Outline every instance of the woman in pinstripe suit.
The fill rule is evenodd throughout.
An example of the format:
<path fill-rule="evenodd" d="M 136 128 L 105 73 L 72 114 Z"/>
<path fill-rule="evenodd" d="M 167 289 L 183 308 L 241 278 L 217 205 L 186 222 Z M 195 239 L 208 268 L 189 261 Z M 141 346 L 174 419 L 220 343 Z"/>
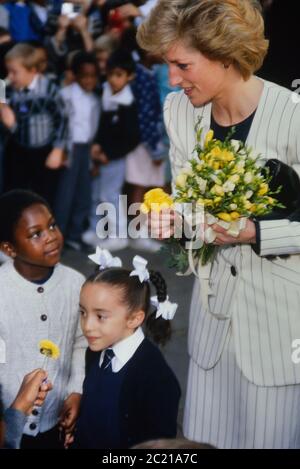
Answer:
<path fill-rule="evenodd" d="M 184 422 L 184 433 L 187 438 L 208 443 L 223 448 L 300 448 L 300 366 L 292 362 L 293 341 L 300 338 L 300 209 L 286 219 L 257 221 L 249 220 L 237 239 L 231 237 L 221 228 L 216 225 L 218 251 L 210 273 L 210 286 L 213 293 L 209 298 L 209 306 L 205 308 L 201 301 L 199 281 L 195 283 L 191 304 L 189 334 L 189 347 L 190 363 Z M 141 46 L 151 52 L 163 54 L 168 64 L 171 84 L 182 88 L 181 92 L 169 94 L 165 103 L 165 121 L 171 144 L 170 155 L 174 179 L 187 159 L 191 158 L 195 143 L 194 127 L 199 117 L 205 133 L 212 127 L 217 138 L 223 139 L 234 124 L 236 130 L 234 138 L 244 140 L 266 159 L 275 158 L 299 170 L 300 166 L 300 99 L 288 90 L 272 83 L 257 78 L 254 74 L 260 67 L 268 48 L 259 3 L 255 0 L 160 0 L 150 16 L 139 28 L 138 39 Z M 161 239 L 172 235 L 175 215 L 165 211 L 162 215 L 152 214 L 152 231 Z"/>

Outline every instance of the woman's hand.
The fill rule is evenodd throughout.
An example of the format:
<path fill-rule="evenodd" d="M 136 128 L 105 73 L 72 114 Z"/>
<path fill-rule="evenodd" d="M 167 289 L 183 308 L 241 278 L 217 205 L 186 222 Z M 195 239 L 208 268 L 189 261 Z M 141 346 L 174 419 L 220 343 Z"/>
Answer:
<path fill-rule="evenodd" d="M 151 234 L 151 238 L 153 238 L 161 240 L 170 238 L 174 233 L 174 229 L 176 215 L 173 209 L 164 209 L 159 212 L 151 211 L 148 216 L 148 221 L 149 231 Z"/>
<path fill-rule="evenodd" d="M 210 225 L 211 227 L 217 234 L 217 235 L 213 244 L 219 245 L 236 244 L 256 244 L 256 232 L 255 225 L 253 221 L 249 219 L 246 220 L 246 225 L 244 229 L 240 231 L 238 237 L 234 237 L 229 235 L 226 230 L 217 224 Z"/>

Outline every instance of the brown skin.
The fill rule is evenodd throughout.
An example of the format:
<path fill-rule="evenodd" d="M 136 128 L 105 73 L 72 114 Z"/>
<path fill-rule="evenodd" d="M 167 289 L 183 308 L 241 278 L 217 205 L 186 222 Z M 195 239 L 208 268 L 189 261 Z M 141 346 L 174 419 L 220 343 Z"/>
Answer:
<path fill-rule="evenodd" d="M 96 65 L 89 63 L 83 63 L 81 66 L 79 71 L 76 77 L 77 82 L 83 90 L 89 93 L 94 91 L 96 87 L 97 83 L 97 70 Z"/>
<path fill-rule="evenodd" d="M 42 406 L 46 397 L 48 392 L 52 390 L 52 385 L 50 381 L 44 382 L 47 377 L 47 373 L 41 369 L 37 369 L 25 375 L 25 376 L 15 399 L 11 406 L 11 408 L 15 409 L 27 415 L 31 413 L 34 406 Z M 0 424 L 0 449 L 3 445 L 4 435 L 4 425 L 3 420 Z"/>
<path fill-rule="evenodd" d="M 17 271 L 25 278 L 30 281 L 39 280 L 45 278 L 49 274 L 51 269 L 59 262 L 63 243 L 63 237 L 54 220 L 53 216 L 45 205 L 39 204 L 34 204 L 23 211 L 22 215 L 18 222 L 14 232 L 14 239 L 13 243 L 8 241 L 2 242 L 0 246 L 4 253 L 14 259 L 14 265 Z"/>

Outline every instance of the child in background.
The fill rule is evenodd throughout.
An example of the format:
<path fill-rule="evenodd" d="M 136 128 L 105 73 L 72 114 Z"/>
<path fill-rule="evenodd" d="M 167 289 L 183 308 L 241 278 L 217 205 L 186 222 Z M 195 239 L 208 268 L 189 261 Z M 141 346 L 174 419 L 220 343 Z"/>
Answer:
<path fill-rule="evenodd" d="M 100 202 L 108 202 L 115 208 L 116 216 L 109 210 L 108 215 L 108 238 L 100 242 L 101 247 L 111 250 L 123 249 L 128 245 L 127 232 L 127 219 L 125 207 L 119 201 L 119 196 L 121 195 L 125 177 L 126 156 L 136 150 L 140 141 L 137 107 L 130 87 L 130 83 L 134 77 L 135 65 L 130 53 L 118 48 L 109 58 L 107 64 L 107 81 L 103 86 L 103 92 L 101 104 L 101 114 L 99 126 L 92 152 L 92 157 L 96 164 L 101 164 L 100 168 L 98 200 L 93 200 L 89 232 L 85 234 L 83 240 L 89 244 L 99 245 L 99 239 L 95 236 L 95 232 L 97 223 L 96 208 Z M 105 234 L 98 228 L 97 233 L 99 237 L 104 238 Z"/>
<path fill-rule="evenodd" d="M 6 176 L 7 185 L 6 189 L 16 188 L 29 189 L 33 190 L 46 198 L 49 203 L 53 204 L 57 186 L 59 173 L 58 169 L 64 164 L 64 149 L 66 142 L 66 120 L 63 103 L 59 96 L 57 87 L 53 82 L 39 73 L 40 59 L 40 53 L 32 46 L 25 44 L 16 44 L 6 55 L 6 64 L 8 71 L 8 77 L 13 88 L 8 101 L 10 106 L 3 106 L 1 110 L 2 121 L 10 133 L 10 140 L 6 157 L 9 172 Z"/>
<path fill-rule="evenodd" d="M 76 81 L 62 89 L 61 93 L 65 106 L 69 124 L 69 131 L 68 150 L 69 154 L 68 165 L 61 173 L 57 195 L 55 210 L 57 221 L 65 237 L 67 245 L 77 250 L 81 249 L 81 238 L 89 217 L 91 206 L 91 194 L 90 155 L 91 144 L 96 134 L 100 113 L 100 100 L 94 92 L 97 84 L 97 63 L 93 54 L 82 52 L 78 52 L 73 59 L 71 68 Z"/>
<path fill-rule="evenodd" d="M 108 34 L 103 34 L 95 40 L 95 52 L 100 80 L 102 82 L 106 81 L 107 66 L 107 62 L 110 56 L 117 47 L 118 44 L 116 40 Z"/>
<path fill-rule="evenodd" d="M 176 437 L 178 407 L 180 396 L 180 389 L 177 379 L 157 347 L 145 337 L 141 327 L 144 322 L 146 330 L 155 342 L 163 344 L 170 338 L 170 320 L 174 316 L 177 305 L 168 301 L 165 281 L 158 272 L 149 272 L 146 268 L 147 261 L 137 255 L 133 261 L 135 270 L 131 272 L 121 267 L 107 267 L 107 265 L 121 265 L 120 259 L 114 258 L 100 251 L 100 260 L 96 261 L 98 252 L 90 258 L 97 262 L 103 270 L 92 275 L 82 287 L 80 298 L 81 321 L 82 329 L 88 341 L 91 356 L 84 385 L 79 419 L 77 425 L 74 444 L 74 448 L 126 448 L 150 439 L 171 438 Z M 150 313 L 150 281 L 155 288 L 157 293 L 157 309 Z"/>
<path fill-rule="evenodd" d="M 78 413 L 84 375 L 84 357 L 86 345 L 79 323 L 78 305 L 80 289 L 84 279 L 81 274 L 59 263 L 63 240 L 61 233 L 55 222 L 53 215 L 46 201 L 36 194 L 21 190 L 15 190 L 0 196 L 0 247 L 12 260 L 0 267 L 0 341 L 5 344 L 0 357 L 0 382 L 2 386 L 4 408 L 9 408 L 19 388 L 24 375 L 34 368 L 43 368 L 44 358 L 39 349 L 39 342 L 44 339 L 49 339 L 59 346 L 61 353 L 58 360 L 49 360 L 47 370 L 54 389 L 47 398 L 42 409 L 35 408 L 26 420 L 21 448 L 61 448 L 62 444 L 59 439 L 58 421 L 61 412 L 61 423 L 67 430 L 73 426 Z"/>

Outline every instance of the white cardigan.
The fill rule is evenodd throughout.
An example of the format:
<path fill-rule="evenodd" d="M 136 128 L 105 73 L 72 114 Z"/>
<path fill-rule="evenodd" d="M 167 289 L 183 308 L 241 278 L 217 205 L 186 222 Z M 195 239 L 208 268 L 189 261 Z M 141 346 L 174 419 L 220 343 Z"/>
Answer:
<path fill-rule="evenodd" d="M 293 340 L 300 339 L 300 223 L 287 220 L 260 221 L 261 248 L 259 257 L 252 249 L 250 245 L 239 245 L 220 248 L 211 272 L 210 283 L 213 295 L 210 299 L 210 311 L 204 309 L 200 301 L 198 280 L 195 284 L 191 305 L 189 335 L 189 354 L 200 367 L 207 369 L 213 368 L 220 358 L 228 331 L 232 327 L 237 362 L 243 373 L 249 380 L 257 385 L 272 386 L 300 383 L 300 366 L 293 363 L 291 357 L 293 351 L 292 344 Z M 265 158 L 276 158 L 299 169 L 300 159 L 300 104 L 293 101 L 291 92 L 273 83 L 264 81 L 264 89 L 246 142 Z M 191 158 L 196 143 L 194 128 L 199 116 L 202 116 L 201 125 L 204 129 L 203 135 L 210 129 L 211 104 L 195 109 L 182 91 L 168 95 L 164 107 L 165 124 L 171 141 L 170 156 L 174 179 L 187 159 Z M 287 259 L 275 258 L 272 262 L 264 257 L 265 255 L 293 254 Z M 221 319 L 216 318 L 211 312 L 230 317 Z M 236 268 L 237 276 L 232 275 L 232 266 Z"/>
<path fill-rule="evenodd" d="M 0 382 L 2 386 L 4 408 L 9 407 L 16 395 L 25 374 L 36 368 L 45 366 L 44 356 L 39 352 L 39 340 L 48 339 L 59 345 L 61 354 L 57 360 L 49 359 L 46 367 L 54 389 L 47 396 L 45 402 L 36 416 L 30 415 L 24 428 L 24 433 L 35 436 L 39 431 L 44 432 L 56 425 L 63 400 L 72 392 L 81 393 L 84 376 L 84 358 L 87 345 L 79 324 L 79 292 L 85 277 L 72 269 L 59 264 L 55 268 L 51 278 L 42 285 L 38 285 L 28 281 L 18 274 L 11 261 L 7 261 L 0 269 L 0 337 L 1 341 L 0 368 Z"/>

